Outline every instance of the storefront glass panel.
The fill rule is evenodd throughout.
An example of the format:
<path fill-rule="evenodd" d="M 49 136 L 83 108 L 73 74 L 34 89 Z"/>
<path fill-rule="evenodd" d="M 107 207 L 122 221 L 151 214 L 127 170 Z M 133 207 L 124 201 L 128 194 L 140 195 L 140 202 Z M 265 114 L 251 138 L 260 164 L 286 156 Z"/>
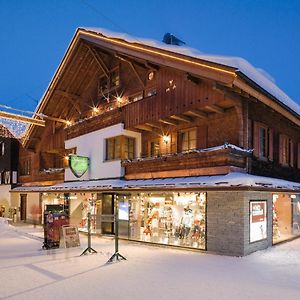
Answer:
<path fill-rule="evenodd" d="M 300 194 L 291 194 L 279 193 L 273 195 L 273 242 L 274 244 L 300 235 Z"/>
<path fill-rule="evenodd" d="M 131 194 L 130 199 L 129 222 L 129 238 L 133 240 L 178 246 L 205 249 L 206 231 L 206 193 L 172 193 L 157 193 L 153 192 L 151 193 L 141 193 Z"/>

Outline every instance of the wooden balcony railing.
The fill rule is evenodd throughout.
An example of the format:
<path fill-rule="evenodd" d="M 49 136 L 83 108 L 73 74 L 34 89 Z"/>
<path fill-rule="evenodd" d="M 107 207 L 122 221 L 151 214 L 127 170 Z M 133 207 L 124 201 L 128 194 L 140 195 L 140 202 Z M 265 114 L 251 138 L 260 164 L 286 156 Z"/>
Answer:
<path fill-rule="evenodd" d="M 123 161 L 122 165 L 125 169 L 125 179 L 131 179 L 163 178 L 170 177 L 195 176 L 226 174 L 233 170 L 246 171 L 247 163 L 247 157 L 251 156 L 250 152 L 238 150 L 237 148 L 221 147 L 210 151 L 205 151 L 201 150 L 184 153 L 177 153 L 159 157 L 155 157 L 130 161 Z"/>

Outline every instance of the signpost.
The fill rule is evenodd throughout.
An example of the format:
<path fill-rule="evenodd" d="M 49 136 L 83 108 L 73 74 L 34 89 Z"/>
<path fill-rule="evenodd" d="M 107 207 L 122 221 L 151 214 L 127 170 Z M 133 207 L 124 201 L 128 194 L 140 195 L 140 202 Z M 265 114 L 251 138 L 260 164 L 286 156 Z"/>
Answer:
<path fill-rule="evenodd" d="M 89 167 L 89 158 L 87 157 L 75 155 L 69 155 L 69 165 L 72 172 L 77 178 L 79 178 L 83 176 L 85 174 Z"/>

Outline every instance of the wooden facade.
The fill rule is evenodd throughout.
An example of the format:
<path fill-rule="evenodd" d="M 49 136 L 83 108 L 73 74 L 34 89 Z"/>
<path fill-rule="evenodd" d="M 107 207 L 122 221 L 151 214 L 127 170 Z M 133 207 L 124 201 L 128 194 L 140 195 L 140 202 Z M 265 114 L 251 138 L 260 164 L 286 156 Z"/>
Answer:
<path fill-rule="evenodd" d="M 64 145 L 64 141 L 119 123 L 124 123 L 124 129 L 142 132 L 141 153 L 135 154 L 142 160 L 124 161 L 125 178 L 130 179 L 224 174 L 236 170 L 262 175 L 300 181 L 299 148 L 300 143 L 299 116 L 268 98 L 270 105 L 266 105 L 267 100 L 260 90 L 255 92 L 235 72 L 233 68 L 202 61 L 179 54 L 170 53 L 166 50 L 154 51 L 150 46 L 142 45 L 134 46 L 116 39 L 105 39 L 101 36 L 80 31 L 75 36 L 68 51 L 47 91 L 37 111 L 49 116 L 45 128 L 32 125 L 24 143 L 24 148 L 20 152 L 20 184 L 63 182 L 63 160 L 68 151 Z M 220 150 L 215 152 L 191 153 L 182 154 L 180 134 L 190 128 L 196 131 L 196 149 L 205 149 L 229 143 L 246 150 L 255 149 L 250 157 L 242 151 Z M 259 157 L 258 148 L 259 143 L 264 143 L 258 136 L 260 128 L 258 124 L 263 124 L 268 132 L 268 144 L 273 157 Z M 280 138 L 283 134 L 289 138 L 289 165 L 282 165 L 280 158 L 282 152 Z M 148 160 L 143 160 L 151 155 L 149 148 L 150 141 L 157 141 L 156 145 L 159 149 L 159 155 Z M 165 135 L 170 136 L 170 141 L 167 145 L 162 140 Z M 30 161 L 30 171 L 26 170 L 27 161 Z M 245 91 L 234 85 L 245 86 Z"/>

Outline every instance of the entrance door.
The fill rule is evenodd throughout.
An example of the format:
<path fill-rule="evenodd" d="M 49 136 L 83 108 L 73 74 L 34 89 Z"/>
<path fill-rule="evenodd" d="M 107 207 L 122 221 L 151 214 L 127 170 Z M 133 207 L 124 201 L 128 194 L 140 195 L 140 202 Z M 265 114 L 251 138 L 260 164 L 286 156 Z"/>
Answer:
<path fill-rule="evenodd" d="M 103 194 L 102 199 L 102 215 L 101 220 L 102 218 L 101 226 L 101 230 L 102 234 L 114 234 L 114 224 L 113 220 L 114 210 L 114 195 L 112 194 Z"/>
<path fill-rule="evenodd" d="M 20 218 L 22 221 L 26 221 L 27 215 L 27 195 L 25 194 L 21 195 L 20 196 Z"/>

